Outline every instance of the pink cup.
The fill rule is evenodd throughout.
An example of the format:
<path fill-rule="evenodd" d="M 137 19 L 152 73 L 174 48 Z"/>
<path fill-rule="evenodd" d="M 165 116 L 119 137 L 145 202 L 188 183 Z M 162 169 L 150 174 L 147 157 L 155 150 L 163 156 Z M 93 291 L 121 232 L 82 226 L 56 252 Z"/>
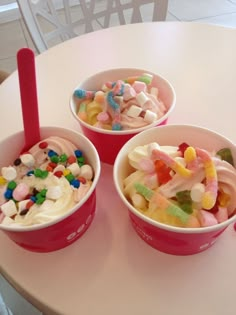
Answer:
<path fill-rule="evenodd" d="M 109 164 L 113 164 L 118 153 L 122 146 L 131 138 L 138 133 L 147 129 L 164 124 L 166 124 L 168 118 L 175 106 L 176 98 L 175 92 L 171 84 L 164 78 L 147 70 L 128 68 L 121 68 L 119 69 L 113 69 L 104 71 L 91 76 L 74 89 L 73 91 L 77 89 L 91 90 L 95 91 L 100 90 L 104 83 L 110 81 L 116 81 L 119 79 L 124 79 L 131 76 L 141 75 L 144 73 L 149 73 L 153 75 L 153 81 L 152 86 L 158 87 L 160 99 L 164 102 L 168 109 L 165 115 L 160 118 L 160 119 L 149 125 L 138 129 L 115 131 L 106 130 L 97 128 L 86 123 L 77 116 L 78 102 L 73 96 L 70 99 L 70 108 L 73 115 L 77 121 L 78 121 L 83 132 L 93 143 L 97 150 L 101 161 Z"/>
<path fill-rule="evenodd" d="M 0 229 L 12 240 L 20 246 L 28 250 L 36 252 L 51 252 L 66 247 L 81 237 L 88 228 L 93 220 L 96 208 L 96 187 L 100 174 L 100 164 L 99 157 L 95 148 L 91 142 L 83 135 L 72 130 L 56 127 L 41 127 L 41 138 L 44 139 L 50 136 L 54 135 L 68 139 L 81 149 L 89 164 L 93 167 L 94 173 L 94 179 L 91 187 L 87 195 L 75 206 L 62 216 L 48 223 L 27 227 L 18 227 L 4 226 L 0 224 Z M 0 142 L 0 151 L 5 153 L 0 155 L 0 167 L 6 166 L 12 163 L 18 155 L 24 144 L 24 136 L 23 131 L 10 136 L 4 140 Z"/>
<path fill-rule="evenodd" d="M 132 169 L 128 162 L 128 153 L 137 146 L 148 144 L 155 141 L 161 145 L 172 145 L 177 146 L 183 142 L 211 151 L 214 150 L 216 151 L 222 148 L 230 148 L 233 155 L 234 161 L 236 161 L 236 147 L 232 142 L 221 135 L 207 129 L 195 126 L 181 125 L 168 125 L 150 129 L 138 134 L 127 142 L 120 151 L 115 161 L 113 177 L 116 189 L 122 201 L 128 209 L 130 218 L 133 226 L 138 235 L 147 243 L 158 250 L 169 254 L 178 255 L 188 255 L 195 254 L 207 249 L 212 246 L 221 234 L 231 223 L 236 221 L 236 215 L 221 223 L 213 226 L 197 228 L 183 228 L 166 225 L 153 220 L 147 217 L 135 209 L 126 198 L 123 193 L 123 180 L 131 173 Z"/>

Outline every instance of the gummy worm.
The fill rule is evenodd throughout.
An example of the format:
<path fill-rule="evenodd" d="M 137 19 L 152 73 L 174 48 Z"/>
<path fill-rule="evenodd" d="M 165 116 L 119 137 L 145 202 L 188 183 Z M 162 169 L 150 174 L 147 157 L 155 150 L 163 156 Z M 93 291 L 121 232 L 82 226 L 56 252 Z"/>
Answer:
<path fill-rule="evenodd" d="M 206 187 L 205 192 L 202 199 L 202 204 L 203 208 L 208 210 L 212 208 L 215 204 L 217 198 L 218 188 L 217 174 L 214 163 L 209 153 L 206 151 L 202 149 L 196 148 L 196 152 L 198 156 L 202 159 L 205 171 L 206 179 Z"/>
<path fill-rule="evenodd" d="M 192 171 L 186 168 L 180 163 L 176 161 L 170 156 L 161 150 L 155 149 L 153 150 L 152 151 L 151 158 L 155 160 L 158 159 L 162 160 L 165 164 L 173 170 L 180 175 L 184 177 L 189 177 L 192 175 Z"/>
<path fill-rule="evenodd" d="M 186 162 L 189 169 L 193 171 L 197 169 L 199 164 L 198 163 L 196 152 L 195 148 L 194 148 L 190 146 L 184 151 L 184 156 L 185 162 Z"/>
<path fill-rule="evenodd" d="M 87 91 L 82 89 L 78 89 L 74 91 L 74 96 L 80 99 L 92 99 L 94 98 L 95 92 L 93 91 Z"/>
<path fill-rule="evenodd" d="M 143 195 L 144 198 L 149 201 L 155 202 L 159 210 L 165 211 L 169 214 L 179 218 L 183 223 L 185 223 L 189 220 L 189 215 L 176 205 L 172 203 L 166 198 L 158 192 L 154 192 L 146 186 L 139 183 L 135 183 L 134 185 L 136 190 L 139 194 Z"/>

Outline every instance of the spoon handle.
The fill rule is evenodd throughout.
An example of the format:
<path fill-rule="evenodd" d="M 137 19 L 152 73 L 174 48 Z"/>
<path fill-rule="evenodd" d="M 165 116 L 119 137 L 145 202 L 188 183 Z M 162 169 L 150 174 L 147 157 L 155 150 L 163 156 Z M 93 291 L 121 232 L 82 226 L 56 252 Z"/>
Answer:
<path fill-rule="evenodd" d="M 18 51 L 17 56 L 18 73 L 20 90 L 21 102 L 23 119 L 24 129 L 25 142 L 25 146 L 24 150 L 27 150 L 33 145 L 40 141 L 40 133 L 39 116 L 38 109 L 37 90 L 36 81 L 35 62 L 35 58 L 34 53 L 31 49 L 27 48 L 23 48 Z"/>

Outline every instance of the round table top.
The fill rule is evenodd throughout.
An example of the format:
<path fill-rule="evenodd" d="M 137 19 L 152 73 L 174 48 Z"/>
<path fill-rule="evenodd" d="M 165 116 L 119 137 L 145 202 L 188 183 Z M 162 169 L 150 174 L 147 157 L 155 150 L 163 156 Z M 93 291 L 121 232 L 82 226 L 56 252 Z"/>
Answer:
<path fill-rule="evenodd" d="M 0 264 L 1 272 L 12 285 L 33 304 L 46 314 L 83 315 L 100 314 L 106 315 L 135 314 L 166 314 L 197 315 L 201 314 L 228 315 L 235 314 L 234 297 L 234 282 L 236 259 L 236 235 L 233 226 L 229 227 L 211 248 L 199 254 L 188 256 L 175 256 L 162 253 L 150 247 L 134 232 L 128 217 L 128 212 L 116 193 L 112 178 L 112 166 L 102 164 L 102 171 L 97 190 L 97 209 L 95 218 L 89 230 L 76 242 L 61 250 L 49 253 L 34 253 L 23 249 L 15 244 L 0 231 Z M 236 133 L 234 129 L 236 113 L 236 95 L 235 91 L 236 73 L 236 30 L 212 25 L 183 22 L 155 22 L 120 26 L 91 33 L 72 39 L 52 48 L 36 57 L 36 65 L 40 121 L 42 126 L 55 125 L 80 130 L 69 109 L 69 96 L 80 81 L 94 73 L 110 68 L 129 67 L 146 69 L 166 77 L 175 88 L 177 99 L 176 106 L 169 120 L 169 124 L 190 124 L 203 126 L 220 133 L 236 143 Z M 15 71 L 0 87 L 1 124 L 0 139 L 23 128 L 20 106 L 18 75 Z"/>

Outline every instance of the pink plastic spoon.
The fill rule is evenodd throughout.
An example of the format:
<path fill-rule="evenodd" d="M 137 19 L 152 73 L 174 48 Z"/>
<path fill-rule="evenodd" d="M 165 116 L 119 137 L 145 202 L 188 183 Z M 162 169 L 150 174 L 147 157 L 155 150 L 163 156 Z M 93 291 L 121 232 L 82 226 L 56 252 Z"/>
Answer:
<path fill-rule="evenodd" d="M 18 51 L 17 56 L 18 73 L 20 90 L 21 100 L 21 104 L 23 120 L 24 129 L 25 145 L 21 152 L 25 152 L 31 147 L 35 144 L 40 141 L 40 133 L 39 118 L 38 109 L 37 90 L 36 81 L 35 62 L 35 58 L 34 53 L 31 49 L 27 48 L 23 48 Z"/>

